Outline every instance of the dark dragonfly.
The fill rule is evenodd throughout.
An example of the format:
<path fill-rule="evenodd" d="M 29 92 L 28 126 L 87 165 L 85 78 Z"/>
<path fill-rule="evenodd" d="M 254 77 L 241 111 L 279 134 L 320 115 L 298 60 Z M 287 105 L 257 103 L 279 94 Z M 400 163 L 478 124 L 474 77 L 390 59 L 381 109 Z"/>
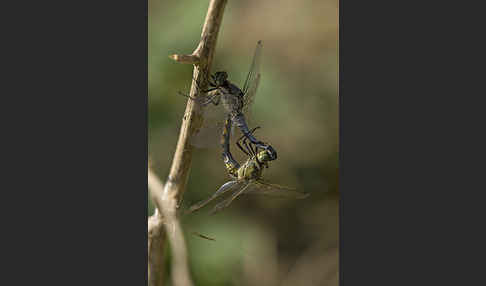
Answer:
<path fill-rule="evenodd" d="M 198 97 L 189 97 L 203 106 L 207 106 L 211 104 L 218 106 L 221 102 L 226 116 L 213 119 L 206 116 L 203 126 L 199 133 L 195 135 L 194 145 L 198 146 L 202 145 L 196 141 L 204 140 L 204 129 L 216 129 L 215 131 L 219 133 L 225 120 L 230 120 L 232 126 L 236 126 L 247 139 L 257 148 L 268 149 L 276 155 L 276 151 L 269 145 L 255 138 L 250 131 L 247 122 L 249 110 L 254 100 L 261 76 L 260 71 L 260 63 L 262 47 L 262 42 L 258 41 L 248 75 L 242 89 L 229 81 L 227 72 L 219 71 L 207 78 L 210 88 L 206 90 L 198 89 L 200 91 Z M 210 140 L 216 137 L 214 134 L 206 135 Z M 199 138 L 197 137 L 202 134 Z"/>
<path fill-rule="evenodd" d="M 219 203 L 213 208 L 212 213 L 219 211 L 228 206 L 241 194 L 259 194 L 272 196 L 285 197 L 296 199 L 301 199 L 306 198 L 309 194 L 301 193 L 292 188 L 287 187 L 270 183 L 262 179 L 263 167 L 268 168 L 268 162 L 272 161 L 276 159 L 276 155 L 273 150 L 269 148 L 258 151 L 257 147 L 254 148 L 248 141 L 248 137 L 243 136 L 237 140 L 237 146 L 250 157 L 241 166 L 233 157 L 230 151 L 229 134 L 232 123 L 228 117 L 221 138 L 222 155 L 228 173 L 232 180 L 224 184 L 209 198 L 190 207 L 189 212 L 193 212 L 198 210 L 217 198 L 233 190 L 232 195 Z M 251 134 L 260 127 L 257 127 L 249 132 Z"/>

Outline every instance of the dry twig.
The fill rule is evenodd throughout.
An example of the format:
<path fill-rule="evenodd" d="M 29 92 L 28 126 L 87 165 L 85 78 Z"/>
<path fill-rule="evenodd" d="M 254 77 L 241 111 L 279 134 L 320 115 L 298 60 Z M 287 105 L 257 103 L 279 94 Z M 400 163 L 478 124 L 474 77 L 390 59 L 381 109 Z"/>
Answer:
<path fill-rule="evenodd" d="M 149 217 L 148 224 L 148 285 L 153 286 L 163 285 L 164 277 L 164 258 L 163 256 L 165 244 L 165 233 L 163 230 L 164 222 L 159 210 L 162 204 L 161 201 L 163 190 L 163 184 L 155 175 L 149 167 L 148 170 L 148 184 L 150 192 L 150 196 L 156 207 L 153 215 Z"/>
<path fill-rule="evenodd" d="M 149 187 L 158 210 L 149 220 L 149 286 L 159 286 L 163 284 L 163 271 L 162 262 L 165 253 L 163 247 L 166 234 L 168 236 L 172 251 L 173 281 L 174 286 L 192 285 L 187 264 L 187 256 L 184 237 L 178 220 L 176 216 L 176 211 L 184 193 L 190 169 L 193 147 L 189 144 L 189 139 L 202 124 L 202 115 L 194 101 L 188 100 L 180 131 L 179 137 L 170 172 L 167 180 L 164 186 L 149 170 Z M 212 61 L 225 6 L 227 0 L 211 0 L 204 24 L 199 45 L 191 55 L 173 55 L 169 57 L 179 62 L 194 64 L 193 81 L 190 92 L 190 97 L 194 97 L 198 94 L 195 82 L 202 83 L 202 89 L 206 83 L 202 74 L 208 74 Z M 165 226 L 165 233 L 163 230 L 162 225 Z"/>

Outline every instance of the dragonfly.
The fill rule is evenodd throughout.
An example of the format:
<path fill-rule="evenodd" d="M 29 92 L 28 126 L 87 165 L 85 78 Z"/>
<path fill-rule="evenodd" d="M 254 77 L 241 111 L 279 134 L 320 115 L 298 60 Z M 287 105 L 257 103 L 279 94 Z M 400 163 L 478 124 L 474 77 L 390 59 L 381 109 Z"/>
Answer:
<path fill-rule="evenodd" d="M 232 121 L 232 126 L 236 126 L 241 132 L 250 142 L 254 146 L 261 149 L 269 149 L 271 153 L 277 154 L 272 146 L 254 137 L 250 131 L 247 122 L 250 108 L 254 100 L 261 76 L 260 71 L 260 64 L 263 45 L 260 39 L 257 43 L 248 75 L 242 89 L 228 80 L 228 74 L 224 71 L 219 71 L 210 75 L 210 79 L 206 77 L 208 83 L 210 88 L 203 91 L 197 83 L 196 85 L 201 94 L 196 97 L 179 93 L 195 101 L 204 107 L 212 104 L 217 107 L 221 102 L 226 115 L 226 119 Z M 204 129 L 215 129 L 218 133 L 225 118 L 218 118 L 214 120 L 206 117 L 203 125 L 203 129 L 196 135 L 193 141 L 197 147 L 204 145 L 197 142 L 209 139 L 204 137 Z M 215 137 L 212 133 L 209 140 Z"/>
<path fill-rule="evenodd" d="M 243 194 L 257 194 L 282 197 L 286 197 L 296 199 L 308 198 L 309 194 L 302 193 L 293 188 L 270 183 L 262 178 L 263 169 L 269 166 L 269 162 L 278 158 L 272 149 L 263 149 L 259 151 L 256 146 L 252 146 L 248 141 L 248 137 L 244 136 L 240 137 L 237 142 L 238 147 L 250 157 L 241 165 L 234 159 L 230 152 L 229 133 L 231 126 L 231 122 L 229 118 L 226 120 L 221 139 L 222 155 L 228 174 L 232 179 L 221 186 L 212 196 L 207 199 L 195 204 L 189 208 L 189 212 L 194 212 L 202 208 L 215 199 L 223 195 L 232 191 L 231 196 L 218 203 L 211 212 L 216 213 L 227 207 L 239 196 Z M 252 133 L 260 127 L 256 127 L 249 132 Z"/>

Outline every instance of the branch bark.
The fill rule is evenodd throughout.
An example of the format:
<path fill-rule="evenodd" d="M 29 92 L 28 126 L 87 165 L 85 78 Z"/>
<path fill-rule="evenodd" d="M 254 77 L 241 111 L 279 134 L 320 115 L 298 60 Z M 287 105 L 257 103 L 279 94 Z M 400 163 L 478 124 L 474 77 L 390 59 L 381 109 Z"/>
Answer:
<path fill-rule="evenodd" d="M 178 203 L 182 197 L 187 182 L 192 156 L 193 148 L 189 142 L 189 138 L 201 127 L 202 121 L 202 114 L 198 105 L 192 100 L 188 100 L 179 136 L 179 138 L 165 190 L 165 194 L 168 198 L 175 199 Z M 211 0 L 206 17 L 201 36 L 201 39 L 195 51 L 190 55 L 172 55 L 171 57 L 175 59 L 198 59 L 198 64 L 194 65 L 193 75 L 193 79 L 190 92 L 191 97 L 197 97 L 197 88 L 196 83 L 200 83 L 202 88 L 206 88 L 207 83 L 202 75 L 209 74 L 209 70 L 213 59 L 218 34 L 222 19 L 225 6 L 227 1 L 225 0 Z"/>
<path fill-rule="evenodd" d="M 167 181 L 164 186 L 149 169 L 149 186 L 157 211 L 149 218 L 148 264 L 149 286 L 158 286 L 163 285 L 163 266 L 165 237 L 168 237 L 172 253 L 172 280 L 174 286 L 193 286 L 187 264 L 187 254 L 182 229 L 176 215 L 176 211 L 185 191 L 191 165 L 193 148 L 188 140 L 202 126 L 203 116 L 199 106 L 192 100 L 188 100 L 180 131 L 178 142 Z M 202 30 L 200 42 L 194 52 L 190 55 L 171 55 L 170 58 L 182 63 L 194 64 L 193 77 L 190 93 L 191 97 L 197 97 L 197 88 L 196 83 L 200 83 L 202 88 L 206 88 L 207 83 L 203 76 L 209 73 L 215 50 L 218 34 L 227 0 L 211 0 Z"/>

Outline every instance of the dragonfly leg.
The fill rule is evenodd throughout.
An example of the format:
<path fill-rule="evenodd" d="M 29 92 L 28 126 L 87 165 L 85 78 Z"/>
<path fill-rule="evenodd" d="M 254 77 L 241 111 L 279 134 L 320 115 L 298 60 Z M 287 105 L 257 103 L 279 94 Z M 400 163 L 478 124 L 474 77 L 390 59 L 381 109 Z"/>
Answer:
<path fill-rule="evenodd" d="M 250 143 L 248 143 L 249 148 L 252 150 L 254 156 L 257 156 L 258 152 L 258 147 L 257 147 L 254 145 Z M 257 160 L 258 162 L 258 158 L 256 158 Z"/>
<path fill-rule="evenodd" d="M 209 83 L 214 86 L 217 86 L 216 81 L 217 83 L 215 74 L 211 74 L 210 76 L 211 80 L 208 78 L 207 77 L 208 83 Z M 211 81 L 212 79 L 212 83 Z"/>
<path fill-rule="evenodd" d="M 216 105 L 219 104 L 219 99 L 217 103 L 212 99 L 218 95 L 216 94 L 212 96 L 209 99 L 204 102 L 200 103 L 204 106 L 212 102 L 212 103 Z M 217 87 L 215 87 L 205 90 L 201 90 L 201 89 L 195 80 L 196 86 L 196 90 L 197 88 L 198 92 L 207 93 L 217 89 Z M 193 97 L 189 95 L 187 95 L 179 91 L 178 93 L 183 96 L 186 97 L 187 97 L 193 100 L 197 100 L 198 98 L 202 99 L 204 97 Z"/>
<path fill-rule="evenodd" d="M 252 154 L 251 150 L 248 147 L 245 140 L 242 140 L 247 138 L 243 136 L 242 136 L 237 140 L 236 144 L 246 155 L 251 156 Z M 240 145 L 242 145 L 246 148 L 244 148 Z"/>
<path fill-rule="evenodd" d="M 212 103 L 217 106 L 219 104 L 220 100 L 220 98 L 219 93 L 215 93 L 215 94 L 210 96 L 209 99 L 202 103 L 200 103 L 204 106 L 209 105 L 207 104 Z M 215 99 L 216 97 L 216 101 Z"/>
<path fill-rule="evenodd" d="M 202 75 L 201 75 L 204 81 L 205 79 L 211 87 L 216 87 L 216 85 L 214 81 L 213 81 L 209 78 L 208 78 L 206 73 L 202 72 L 201 71 Z M 201 91 L 203 90 L 200 85 L 198 81 L 193 77 L 193 82 L 195 83 L 198 90 Z"/>
<path fill-rule="evenodd" d="M 248 144 L 248 143 L 246 136 L 242 142 L 248 151 L 252 156 L 255 156 L 256 154 L 254 150 L 253 149 L 252 147 L 251 149 L 251 144 Z"/>
<path fill-rule="evenodd" d="M 261 148 L 262 150 L 266 150 L 270 148 L 273 150 L 273 149 L 270 145 L 263 143 L 265 142 L 260 141 L 253 136 L 251 131 L 243 135 L 251 142 L 249 144 L 256 147 L 256 151 L 254 152 L 258 152 L 258 148 Z"/>
<path fill-rule="evenodd" d="M 249 156 L 251 155 L 245 150 L 243 148 L 237 140 L 236 144 L 239 149 L 244 153 Z"/>
<path fill-rule="evenodd" d="M 254 155 L 253 149 L 250 148 L 247 143 L 247 137 L 244 135 L 237 140 L 236 144 L 246 155 L 250 155 L 250 154 Z M 250 131 L 250 134 L 253 134 L 255 130 L 256 130 L 261 127 L 259 126 L 258 126 L 254 128 Z M 244 144 L 245 148 L 246 146 L 246 152 L 241 145 L 242 144 Z"/>
<path fill-rule="evenodd" d="M 219 203 L 215 206 L 211 212 L 211 214 L 214 214 L 230 205 L 236 198 L 237 197 L 243 193 L 252 183 L 251 181 L 250 183 L 248 183 L 238 191 L 234 193 L 233 194 L 231 197 Z"/>
<path fill-rule="evenodd" d="M 249 134 L 253 134 L 255 130 L 260 128 L 262 127 L 258 126 L 254 128 L 249 132 Z M 246 138 L 246 135 L 243 135 L 237 140 L 240 141 L 244 138 Z"/>
<path fill-rule="evenodd" d="M 190 99 L 194 100 L 198 99 L 196 97 L 192 97 L 189 95 L 187 95 L 179 91 L 178 93 L 183 96 L 186 97 L 190 98 Z"/>
<path fill-rule="evenodd" d="M 264 143 L 253 136 L 248 127 L 245 119 L 243 114 L 241 113 L 237 113 L 232 120 L 235 124 L 242 132 L 247 139 L 250 140 L 251 144 L 264 150 L 268 150 L 272 155 L 273 160 L 276 159 L 276 153 L 274 149 L 269 145 Z"/>
<path fill-rule="evenodd" d="M 217 87 L 216 82 L 215 81 L 211 81 L 208 77 L 207 80 L 210 86 L 213 87 Z"/>
<path fill-rule="evenodd" d="M 277 154 L 275 150 L 271 145 L 264 143 L 260 141 L 254 142 L 252 140 L 251 145 L 255 146 L 255 153 L 257 153 L 261 150 L 265 150 L 269 152 L 270 152 L 272 160 L 278 159 L 277 158 Z"/>
<path fill-rule="evenodd" d="M 217 87 L 214 87 L 210 88 L 206 90 L 202 91 L 205 93 L 212 91 L 217 89 Z"/>
<path fill-rule="evenodd" d="M 206 73 L 202 73 L 202 79 L 207 81 L 209 85 L 212 87 L 206 90 L 203 89 L 198 81 L 193 77 L 192 80 L 194 84 L 195 82 L 196 89 L 198 93 L 206 93 L 211 91 L 217 89 L 217 86 L 214 81 L 210 80 L 207 76 Z M 194 100 L 197 98 L 183 94 L 180 92 L 178 92 L 182 95 L 186 97 L 188 97 Z M 210 102 L 204 102 L 203 105 L 206 105 Z"/>
<path fill-rule="evenodd" d="M 258 146 L 253 146 L 255 145 L 250 142 L 250 143 L 247 142 L 248 138 L 245 137 L 245 139 L 243 141 L 247 148 L 251 150 L 252 155 L 254 156 L 256 161 L 259 164 L 257 165 L 262 165 L 268 168 L 268 166 L 267 162 L 263 162 L 259 160 L 258 156 L 259 148 Z"/>
<path fill-rule="evenodd" d="M 201 87 L 199 82 L 193 77 L 192 79 L 193 83 L 195 83 L 196 88 L 198 92 L 203 90 L 202 87 Z"/>

